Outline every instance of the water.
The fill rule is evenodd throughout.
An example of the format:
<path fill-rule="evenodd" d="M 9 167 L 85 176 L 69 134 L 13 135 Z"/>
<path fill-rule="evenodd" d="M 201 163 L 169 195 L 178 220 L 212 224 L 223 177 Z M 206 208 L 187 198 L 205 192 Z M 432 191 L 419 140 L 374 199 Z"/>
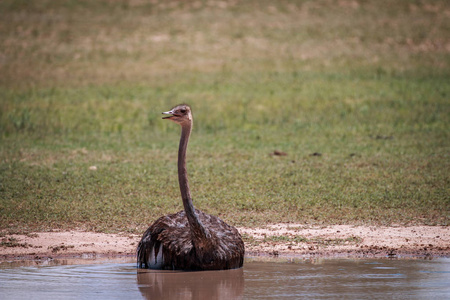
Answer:
<path fill-rule="evenodd" d="M 180 299 L 333 299 L 337 298 L 354 299 L 427 299 L 450 299 L 450 259 L 443 258 L 432 260 L 417 259 L 401 260 L 380 259 L 376 260 L 326 259 L 311 260 L 289 259 L 264 260 L 253 258 L 247 258 L 243 269 L 236 270 L 195 272 L 157 271 L 137 269 L 133 258 L 102 261 L 96 260 L 91 261 L 57 260 L 41 262 L 37 261 L 0 263 L 0 299 Z"/>

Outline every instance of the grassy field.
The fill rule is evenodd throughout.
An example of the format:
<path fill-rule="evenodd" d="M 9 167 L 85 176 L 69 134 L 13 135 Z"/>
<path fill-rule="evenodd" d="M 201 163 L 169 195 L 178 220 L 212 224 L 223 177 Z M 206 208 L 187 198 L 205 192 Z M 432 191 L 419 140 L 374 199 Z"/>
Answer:
<path fill-rule="evenodd" d="M 450 6 L 447 1 L 345 1 L 237 1 L 147 1 L 3 0 L 0 5 L 0 229 L 18 232 L 73 228 L 109 232 L 141 232 L 159 216 L 182 209 L 176 174 L 176 151 L 180 132 L 177 125 L 161 119 L 161 112 L 183 101 L 193 106 L 195 122 L 188 153 L 188 170 L 195 205 L 206 212 L 219 215 L 233 225 L 252 226 L 276 222 L 293 222 L 321 224 L 415 224 L 448 225 L 450 207 Z M 269 155 L 276 150 L 287 152 L 286 156 Z"/>

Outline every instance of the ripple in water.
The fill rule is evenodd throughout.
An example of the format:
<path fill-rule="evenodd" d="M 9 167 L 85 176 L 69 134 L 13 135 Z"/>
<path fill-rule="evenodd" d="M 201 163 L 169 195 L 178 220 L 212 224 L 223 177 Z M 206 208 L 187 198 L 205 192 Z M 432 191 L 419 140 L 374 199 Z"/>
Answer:
<path fill-rule="evenodd" d="M 20 263 L 0 263 L 0 299 L 137 299 L 141 298 L 154 299 L 283 299 L 314 298 L 386 298 L 413 299 L 434 298 L 439 299 L 450 298 L 450 259 L 422 260 L 359 260 L 337 259 L 301 260 L 294 259 L 274 260 L 247 258 L 244 267 L 237 270 L 193 272 L 142 270 L 136 268 L 134 258 L 123 258 L 118 260 L 100 261 L 95 260 L 85 261 L 58 260 L 41 262 L 31 261 Z"/>

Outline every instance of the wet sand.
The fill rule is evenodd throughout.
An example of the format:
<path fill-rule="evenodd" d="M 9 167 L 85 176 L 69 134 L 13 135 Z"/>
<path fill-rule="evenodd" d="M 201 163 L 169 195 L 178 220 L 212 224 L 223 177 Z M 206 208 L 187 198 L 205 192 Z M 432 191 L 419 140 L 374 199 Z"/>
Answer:
<path fill-rule="evenodd" d="M 257 228 L 253 229 L 240 228 L 241 234 L 248 234 L 262 243 L 246 246 L 247 253 L 255 253 L 256 255 L 267 254 L 276 256 L 285 254 L 290 255 L 312 257 L 345 257 L 354 258 L 409 257 L 450 257 L 450 228 L 446 226 L 393 226 L 389 227 L 379 226 L 357 226 L 347 225 L 313 226 L 298 224 L 274 224 L 262 229 Z M 285 242 L 273 237 L 282 236 L 289 241 Z"/>
<path fill-rule="evenodd" d="M 446 226 L 393 226 L 389 227 L 373 226 L 334 225 L 330 226 L 314 226 L 303 224 L 275 224 L 259 228 L 238 228 L 246 243 L 246 255 L 255 256 L 278 256 L 370 258 L 391 257 L 450 257 L 450 228 Z M 133 256 L 141 236 L 132 234 L 111 234 L 77 231 L 53 231 L 51 232 L 38 232 L 26 235 L 10 235 L 3 232 L 1 240 L 3 244 L 0 248 L 0 260 L 35 259 L 70 257 L 81 257 L 86 258 L 124 256 Z"/>

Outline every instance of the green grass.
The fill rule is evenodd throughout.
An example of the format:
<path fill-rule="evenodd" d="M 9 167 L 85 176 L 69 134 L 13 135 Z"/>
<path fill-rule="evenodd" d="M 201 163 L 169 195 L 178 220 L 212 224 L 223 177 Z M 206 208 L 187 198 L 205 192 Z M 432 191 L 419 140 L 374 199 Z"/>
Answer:
<path fill-rule="evenodd" d="M 449 6 L 443 1 L 267 1 L 205 2 L 165 1 L 150 3 L 135 1 L 1 1 L 0 11 L 0 229 L 23 231 L 78 228 L 112 232 L 142 232 L 156 217 L 182 209 L 176 175 L 176 155 L 179 133 L 178 125 L 161 120 L 161 112 L 183 101 L 193 106 L 195 122 L 188 153 L 188 169 L 195 206 L 207 212 L 218 215 L 234 225 L 253 226 L 276 222 L 371 224 L 415 224 L 448 225 L 450 206 L 449 186 L 450 152 L 450 38 Z M 287 156 L 270 156 L 274 150 L 285 151 Z"/>

